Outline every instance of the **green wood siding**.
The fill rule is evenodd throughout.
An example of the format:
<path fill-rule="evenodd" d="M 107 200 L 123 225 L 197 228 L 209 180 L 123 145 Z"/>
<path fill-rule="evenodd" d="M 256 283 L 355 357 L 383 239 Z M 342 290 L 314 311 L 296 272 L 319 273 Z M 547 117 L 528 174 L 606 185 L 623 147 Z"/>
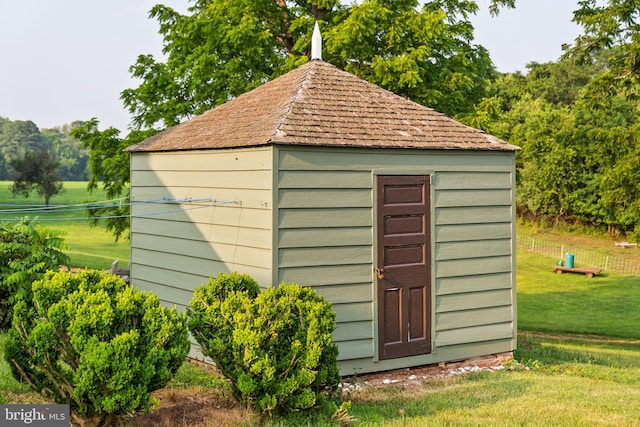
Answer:
<path fill-rule="evenodd" d="M 276 262 L 280 280 L 311 286 L 335 304 L 337 324 L 334 340 L 338 344 L 341 372 L 346 375 L 358 370 L 364 372 L 448 361 L 513 350 L 515 345 L 514 220 L 514 192 L 515 158 L 513 153 L 495 152 L 343 149 L 292 147 L 277 147 L 275 154 L 277 174 L 276 189 L 277 209 Z M 433 303 L 434 352 L 428 355 L 377 362 L 375 351 L 377 325 L 373 265 L 376 249 L 375 234 L 374 184 L 376 175 L 414 175 L 427 174 L 432 175 Z"/>
<path fill-rule="evenodd" d="M 255 149 L 159 153 L 132 153 L 131 166 L 132 199 L 131 244 L 131 279 L 136 286 L 154 291 L 165 304 L 184 308 L 189 303 L 194 289 L 221 272 L 240 271 L 250 274 L 263 286 L 271 286 L 273 253 L 271 249 L 273 237 L 272 224 L 272 157 L 270 148 Z M 165 199 L 164 204 L 134 203 Z"/>
<path fill-rule="evenodd" d="M 345 375 L 429 364 L 511 351 L 515 348 L 515 155 L 511 152 L 440 150 L 347 149 L 322 147 L 274 146 L 261 148 L 161 153 L 132 153 L 132 201 L 193 198 L 191 203 L 135 204 L 132 210 L 131 263 L 132 283 L 142 288 L 155 291 L 164 303 L 186 309 L 195 288 L 219 272 L 239 271 L 251 274 L 263 286 L 286 282 L 309 286 L 332 302 L 338 325 L 333 337 L 339 348 L 340 370 Z M 430 175 L 432 179 L 432 331 L 434 351 L 427 355 L 379 361 L 376 354 L 377 308 L 373 261 L 376 257 L 375 175 Z"/>

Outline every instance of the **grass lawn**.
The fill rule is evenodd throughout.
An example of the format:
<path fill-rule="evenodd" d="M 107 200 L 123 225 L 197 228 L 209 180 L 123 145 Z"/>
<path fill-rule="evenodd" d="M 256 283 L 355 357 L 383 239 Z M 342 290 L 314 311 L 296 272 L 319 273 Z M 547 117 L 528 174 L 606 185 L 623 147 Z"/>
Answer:
<path fill-rule="evenodd" d="M 353 404 L 349 414 L 355 418 L 353 426 L 514 426 L 640 426 L 640 278 L 607 274 L 590 279 L 578 274 L 558 275 L 552 272 L 553 258 L 518 250 L 517 258 L 519 342 L 515 357 L 520 363 L 498 372 L 487 372 L 427 381 L 419 388 L 405 388 L 397 386 L 366 387 L 343 396 Z M 185 363 L 169 386 L 157 393 L 162 405 L 155 413 L 130 420 L 130 425 L 145 425 L 171 415 L 176 426 L 265 425 L 269 426 L 336 425 L 327 416 L 295 414 L 266 421 L 236 405 L 221 380 L 208 377 L 204 368 Z M 10 402 L 38 402 L 40 398 L 10 377 L 6 362 L 0 362 L 0 394 Z"/>
<path fill-rule="evenodd" d="M 640 425 L 640 277 L 605 273 L 590 279 L 581 274 L 556 274 L 551 270 L 557 259 L 519 249 L 517 255 L 518 324 L 519 333 L 515 364 L 499 372 L 472 374 L 428 381 L 418 388 L 405 388 L 400 386 L 366 387 L 343 396 L 353 404 L 350 412 L 355 426 L 480 426 L 594 426 Z M 323 414 L 296 414 L 264 421 L 257 415 L 237 406 L 221 378 L 210 376 L 210 369 L 185 363 L 168 387 L 156 393 L 161 405 L 154 414 L 137 416 L 129 421 L 129 425 L 165 425 L 168 419 L 176 426 L 257 425 L 278 426 L 319 425 L 338 425 Z M 127 241 L 116 243 L 104 229 L 89 226 L 81 211 L 75 211 L 78 220 L 60 220 L 71 215 L 67 212 L 42 212 L 38 214 L 44 226 L 65 231 L 73 266 L 108 269 L 114 259 L 119 259 L 122 265 L 128 263 L 129 245 Z M 43 402 L 42 398 L 14 379 L 6 362 L 0 359 L 0 399 L 12 403 L 28 403 Z M 87 195 L 85 183 L 65 183 L 65 192 L 51 200 L 55 204 L 73 204 L 104 199 L 100 193 Z M 0 181 L 0 220 L 17 216 L 6 205 L 42 203 L 38 198 L 13 198 L 8 190 L 10 183 Z M 598 239 L 591 236 L 587 247 L 598 250 Z M 559 238 L 579 245 L 580 239 L 573 235 Z M 601 246 L 610 247 L 612 242 L 604 240 Z M 364 381 L 365 376 L 348 381 Z M 4 345 L 0 334 L 0 351 Z"/>
<path fill-rule="evenodd" d="M 109 269 L 112 263 L 116 258 L 120 261 L 119 266 L 124 267 L 128 266 L 130 253 L 128 241 L 122 240 L 115 243 L 113 236 L 100 226 L 94 227 L 88 223 L 85 211 L 81 208 L 48 210 L 41 207 L 45 201 L 33 192 L 30 198 L 14 197 L 9 190 L 12 182 L 8 181 L 0 181 L 0 220 L 12 220 L 25 216 L 36 217 L 42 225 L 52 229 L 61 230 L 66 233 L 64 237 L 68 248 L 65 252 L 70 256 L 72 267 L 101 269 Z M 105 200 L 104 192 L 100 191 L 89 194 L 86 189 L 87 182 L 64 182 L 62 193 L 51 198 L 51 204 L 55 206 L 66 205 L 75 205 L 90 202 Z"/>

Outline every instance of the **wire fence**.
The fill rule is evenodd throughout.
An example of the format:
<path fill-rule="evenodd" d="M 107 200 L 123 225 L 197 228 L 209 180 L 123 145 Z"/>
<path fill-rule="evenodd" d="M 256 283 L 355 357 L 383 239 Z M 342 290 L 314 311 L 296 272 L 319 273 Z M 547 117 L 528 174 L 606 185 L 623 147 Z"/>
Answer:
<path fill-rule="evenodd" d="M 576 264 L 581 266 L 599 268 L 605 270 L 623 274 L 636 275 L 640 275 L 640 260 L 632 259 L 625 257 L 620 257 L 613 254 L 603 254 L 585 249 L 577 248 L 529 236 L 516 236 L 516 243 L 518 247 L 534 252 L 548 255 L 556 257 L 560 260 L 564 260 L 567 253 L 573 254 Z"/>

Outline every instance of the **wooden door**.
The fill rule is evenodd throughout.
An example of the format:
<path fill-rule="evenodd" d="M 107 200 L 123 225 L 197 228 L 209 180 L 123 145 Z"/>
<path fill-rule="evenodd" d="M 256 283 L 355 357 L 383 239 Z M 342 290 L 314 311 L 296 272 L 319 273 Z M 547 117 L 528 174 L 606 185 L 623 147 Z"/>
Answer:
<path fill-rule="evenodd" d="M 376 272 L 377 282 L 379 358 L 386 359 L 431 353 L 431 293 L 430 276 L 430 176 L 378 176 L 377 181 L 377 238 L 378 248 Z"/>

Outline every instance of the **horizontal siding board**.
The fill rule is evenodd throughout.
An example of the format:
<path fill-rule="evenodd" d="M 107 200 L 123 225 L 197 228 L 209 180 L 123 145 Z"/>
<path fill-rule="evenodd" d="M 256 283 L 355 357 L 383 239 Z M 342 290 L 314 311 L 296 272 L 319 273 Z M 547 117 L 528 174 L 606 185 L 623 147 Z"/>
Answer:
<path fill-rule="evenodd" d="M 198 276 L 207 276 L 220 269 L 220 264 L 224 264 L 209 254 L 201 254 L 204 256 L 197 258 L 183 255 L 171 254 L 134 248 L 132 251 L 132 258 L 137 266 L 140 264 L 168 270 L 171 269 L 181 271 L 188 271 Z"/>
<path fill-rule="evenodd" d="M 477 224 L 508 222 L 512 220 L 512 211 L 511 206 L 482 206 L 478 207 L 461 207 L 439 208 L 435 210 L 435 219 L 434 223 L 437 225 L 473 224 Z"/>
<path fill-rule="evenodd" d="M 511 206 L 512 200 L 512 193 L 510 189 L 493 189 L 471 190 L 444 190 L 436 189 L 435 196 L 435 208 L 456 207 L 491 206 Z"/>
<path fill-rule="evenodd" d="M 362 303 L 356 303 L 334 304 L 333 309 L 336 314 L 336 322 L 339 323 L 358 322 L 363 321 L 373 321 L 372 304 L 367 302 Z"/>
<path fill-rule="evenodd" d="M 372 358 L 374 355 L 373 344 L 373 340 L 366 339 L 364 340 L 357 340 L 338 342 L 336 343 L 338 348 L 339 353 L 337 357 L 338 361 L 345 360 L 351 360 L 365 358 Z M 341 375 L 355 375 L 362 371 L 358 369 L 349 368 L 349 370 L 344 372 L 340 371 Z"/>
<path fill-rule="evenodd" d="M 213 189 L 223 187 L 223 188 L 246 189 L 267 189 L 271 188 L 271 171 L 266 169 L 257 170 L 223 171 L 211 169 L 198 171 L 186 170 L 169 171 L 165 170 L 161 171 L 132 171 L 131 175 L 131 179 L 137 186 L 144 187 L 163 187 L 169 183 L 172 188 L 200 188 Z"/>
<path fill-rule="evenodd" d="M 370 321 L 362 321 L 360 322 L 338 323 L 336 329 L 333 333 L 332 337 L 334 342 L 339 342 L 369 339 L 373 339 L 372 322 Z"/>
<path fill-rule="evenodd" d="M 345 209 L 349 208 L 372 207 L 372 194 L 370 189 L 319 189 L 315 190 L 303 189 L 288 189 L 279 191 L 279 200 L 278 205 L 279 209 L 286 208 L 340 208 Z"/>
<path fill-rule="evenodd" d="M 172 238 L 155 234 L 148 234 L 136 233 L 131 235 L 131 250 L 142 249 L 155 252 L 162 252 L 174 254 L 180 254 L 188 256 L 197 257 L 203 256 L 210 259 L 222 259 L 220 258 L 215 258 L 216 254 L 209 242 L 198 240 L 188 240 Z M 205 255 L 210 253 L 212 256 Z"/>
<path fill-rule="evenodd" d="M 494 257 L 480 257 L 475 259 L 449 260 L 441 261 L 437 262 L 435 274 L 437 278 L 446 277 L 452 277 L 478 275 L 493 273 L 510 272 L 512 268 L 511 260 L 511 256 L 498 256 Z"/>
<path fill-rule="evenodd" d="M 132 234 L 142 234 L 155 235 L 193 241 L 211 241 L 220 243 L 237 244 L 244 244 L 255 247 L 270 248 L 271 242 L 271 232 L 267 229 L 240 228 L 232 226 L 216 225 L 197 223 L 166 221 L 154 218 L 134 218 L 131 222 L 131 226 Z"/>
<path fill-rule="evenodd" d="M 179 199 L 189 198 L 196 199 L 215 199 L 220 204 L 234 205 L 239 207 L 254 208 L 266 208 L 271 207 L 271 191 L 267 189 L 243 189 L 216 187 L 176 187 L 169 185 L 162 187 L 133 187 L 131 193 L 131 198 L 132 202 L 144 202 L 150 200 L 161 200 L 162 198 Z"/>
<path fill-rule="evenodd" d="M 454 172 L 435 173 L 435 185 L 439 190 L 462 189 L 510 189 L 512 186 L 511 172 L 494 173 L 484 172 L 468 172 L 458 171 Z"/>
<path fill-rule="evenodd" d="M 193 291 L 186 290 L 180 288 L 172 287 L 165 285 L 160 286 L 154 285 L 156 286 L 151 285 L 151 290 L 162 302 L 163 300 L 163 305 L 170 306 L 179 304 L 185 306 L 185 307 L 189 305 L 193 296 Z"/>
<path fill-rule="evenodd" d="M 464 242 L 448 242 L 438 243 L 435 248 L 435 257 L 436 261 L 463 259 L 468 259 L 484 257 L 510 256 L 512 247 L 510 239 L 502 239 L 498 240 L 480 240 Z"/>
<path fill-rule="evenodd" d="M 368 189 L 372 188 L 372 176 L 370 171 L 362 171 L 358 172 L 348 171 L 332 171 L 330 174 L 323 171 L 280 171 L 279 175 L 278 184 L 279 189 L 343 189 L 352 188 Z"/>
<path fill-rule="evenodd" d="M 436 299 L 436 314 L 455 311 L 458 312 L 462 311 L 503 306 L 508 306 L 513 304 L 513 297 L 510 289 L 497 290 L 478 292 L 467 294 L 454 294 L 441 296 Z"/>
<path fill-rule="evenodd" d="M 372 227 L 346 227 L 344 228 L 314 228 L 292 229 L 280 229 L 278 240 L 280 249 L 289 248 L 319 247 L 328 246 L 336 247 L 339 246 L 349 246 L 354 245 L 358 246 L 365 245 L 369 246 L 373 245 Z"/>
<path fill-rule="evenodd" d="M 483 291 L 503 289 L 511 289 L 512 285 L 512 277 L 511 272 L 506 272 L 502 273 L 498 273 L 475 276 L 452 277 L 438 278 L 436 281 L 436 291 L 438 296 L 453 294 L 478 292 Z"/>
<path fill-rule="evenodd" d="M 314 266 L 295 268 L 279 268 L 280 277 L 277 282 L 297 283 L 303 286 L 316 286 L 337 285 L 353 283 L 360 283 L 372 281 L 372 263 L 366 264 L 346 264 L 338 266 Z"/>
<path fill-rule="evenodd" d="M 437 243 L 444 242 L 463 241 L 484 240 L 512 238 L 512 223 L 506 223 L 484 224 L 458 225 L 440 225 L 435 227 L 435 240 Z"/>
<path fill-rule="evenodd" d="M 132 256 L 136 264 L 141 264 L 167 270 L 188 271 L 192 272 L 195 276 L 203 276 L 207 277 L 220 271 L 229 271 L 254 270 L 269 271 L 270 264 L 257 259 L 241 259 L 241 257 L 237 257 L 233 260 L 220 260 L 208 254 L 203 254 L 199 258 L 177 254 L 172 254 L 142 249 L 133 249 Z M 260 263 L 268 265 L 266 267 L 259 265 Z"/>
<path fill-rule="evenodd" d="M 279 216 L 278 221 L 279 225 L 279 229 L 298 228 L 331 228 L 372 226 L 372 217 L 371 208 L 363 208 L 349 209 L 333 208 L 331 209 L 279 209 Z"/>
<path fill-rule="evenodd" d="M 202 224 L 210 224 L 261 229 L 271 229 L 271 209 L 255 209 L 243 207 L 238 205 L 220 204 L 215 204 L 219 202 L 213 202 L 210 204 L 203 204 L 197 203 L 187 204 L 171 203 L 134 205 L 132 208 L 132 214 L 134 217 L 139 215 L 142 219 L 184 222 L 190 222 Z M 166 212 L 166 214 L 158 215 L 149 215 L 155 212 Z"/>
<path fill-rule="evenodd" d="M 459 329 L 448 330 L 436 333 L 436 346 L 445 346 L 449 345 L 479 342 L 486 342 L 496 340 L 507 339 L 513 337 L 515 333 L 511 323 L 499 323 L 501 324 L 485 325 Z"/>
<path fill-rule="evenodd" d="M 371 263 L 372 256 L 371 247 L 365 246 L 353 246 L 335 247 L 325 246 L 325 247 L 282 249 L 279 250 L 279 267 L 284 268 L 293 267 L 342 265 L 347 261 L 354 264 L 360 264 Z"/>
<path fill-rule="evenodd" d="M 397 174 L 404 170 L 409 170 L 413 174 L 417 170 L 431 171 L 435 170 L 444 171 L 486 171 L 511 172 L 515 156 L 513 152 L 493 152 L 450 150 L 374 149 L 330 149 L 325 147 L 318 149 L 303 147 L 281 147 L 279 151 L 278 160 L 280 170 L 335 170 L 368 171 L 373 170 L 381 174 Z"/>
<path fill-rule="evenodd" d="M 191 272 L 176 270 L 169 270 L 153 266 L 141 264 L 135 264 L 130 271 L 136 278 L 134 285 L 142 287 L 141 283 L 145 283 L 144 288 L 155 292 L 155 288 L 165 287 L 174 289 L 178 289 L 192 293 L 198 287 L 207 283 L 209 277 L 217 275 L 217 271 L 204 275 L 196 275 Z M 181 303 L 190 302 L 191 296 L 186 300 L 174 301 L 176 303 Z M 219 267 L 223 268 L 223 264 L 219 264 Z"/>
<path fill-rule="evenodd" d="M 333 304 L 340 304 L 356 302 L 373 302 L 373 287 L 371 283 L 355 283 L 357 284 L 340 285 L 318 286 L 312 287 L 316 292 L 324 297 L 325 299 Z"/>
<path fill-rule="evenodd" d="M 438 331 L 472 327 L 476 326 L 510 322 L 513 320 L 512 306 L 502 306 L 500 307 L 495 307 L 457 312 L 451 312 L 441 313 L 436 315 L 436 326 Z"/>
<path fill-rule="evenodd" d="M 218 170 L 223 171 L 270 170 L 272 166 L 272 147 L 264 147 L 266 148 L 254 149 L 206 150 L 157 153 L 145 153 L 137 152 L 131 154 L 131 171 L 141 171 L 157 170 L 164 171 L 203 171 Z"/>

